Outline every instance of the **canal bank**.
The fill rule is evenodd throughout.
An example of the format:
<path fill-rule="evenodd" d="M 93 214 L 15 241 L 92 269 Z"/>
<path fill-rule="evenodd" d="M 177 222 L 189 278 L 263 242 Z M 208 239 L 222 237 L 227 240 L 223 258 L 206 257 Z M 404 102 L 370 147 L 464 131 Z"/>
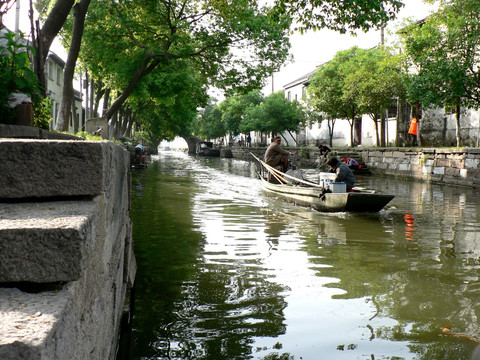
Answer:
<path fill-rule="evenodd" d="M 361 159 L 368 167 L 372 173 L 376 174 L 415 179 L 435 183 L 440 183 L 478 188 L 480 184 L 480 149 L 476 148 L 356 148 L 336 148 L 332 150 L 340 157 L 352 156 Z M 314 167 L 319 165 L 319 152 L 317 148 L 289 148 L 289 150 L 297 153 L 292 157 L 292 161 L 300 166 L 307 166 Z M 263 159 L 266 147 L 232 147 L 231 152 L 233 158 L 253 161 L 250 152 Z"/>
<path fill-rule="evenodd" d="M 0 359 L 5 360 L 30 359 L 34 360 L 93 359 L 106 360 L 115 358 L 120 325 L 134 280 L 136 271 L 130 216 L 130 154 L 120 146 L 109 142 L 94 142 L 80 141 L 46 132 L 31 134 L 32 139 L 16 138 L 18 128 L 13 129 L 2 126 L 0 136 L 1 175 L 0 184 Z"/>

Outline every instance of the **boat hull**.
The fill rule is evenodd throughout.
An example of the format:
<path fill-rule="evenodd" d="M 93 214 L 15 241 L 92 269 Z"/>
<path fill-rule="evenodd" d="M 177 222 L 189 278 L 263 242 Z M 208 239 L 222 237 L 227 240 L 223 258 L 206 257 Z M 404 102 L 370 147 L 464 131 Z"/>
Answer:
<path fill-rule="evenodd" d="M 289 201 L 301 206 L 310 207 L 318 211 L 325 212 L 377 212 L 384 208 L 394 197 L 394 195 L 381 194 L 368 192 L 327 193 L 322 194 L 322 189 L 271 183 L 261 178 L 263 189 L 269 193 L 277 195 Z"/>

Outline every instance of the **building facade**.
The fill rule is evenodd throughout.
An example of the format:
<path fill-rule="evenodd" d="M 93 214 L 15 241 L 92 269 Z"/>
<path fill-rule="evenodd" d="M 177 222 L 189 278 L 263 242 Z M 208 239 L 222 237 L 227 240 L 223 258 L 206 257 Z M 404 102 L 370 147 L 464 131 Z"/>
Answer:
<path fill-rule="evenodd" d="M 65 63 L 61 58 L 52 52 L 50 52 L 47 58 L 46 64 L 47 96 L 53 101 L 52 114 L 52 120 L 50 123 L 50 130 L 55 129 L 58 117 L 58 112 L 62 98 L 63 84 L 64 86 L 63 78 Z M 85 112 L 82 105 L 82 94 L 79 90 L 74 90 L 75 112 L 75 119 L 79 122 L 75 129 L 74 117 L 70 116 L 68 131 L 73 133 L 75 131 L 85 131 Z"/>
<path fill-rule="evenodd" d="M 448 112 L 443 108 L 431 108 L 422 110 L 422 117 L 419 123 L 419 131 L 418 138 L 420 146 L 456 146 L 456 125 L 455 114 Z M 363 115 L 361 119 L 357 121 L 354 127 L 354 144 L 352 144 L 350 135 L 351 127 L 347 120 L 335 119 L 332 142 L 332 146 L 378 146 L 377 141 L 374 121 L 367 115 Z M 385 134 L 386 144 L 390 146 L 404 146 L 408 144 L 408 122 L 410 118 L 411 109 L 409 105 L 398 103 L 388 111 Z M 478 147 L 480 139 L 480 111 L 473 109 L 462 109 L 461 113 L 459 130 L 462 146 Z M 299 128 L 295 136 L 300 145 L 329 144 L 329 121 L 325 120 L 320 123 L 316 123 L 310 126 Z M 291 101 L 295 100 L 305 103 L 308 97 L 307 88 L 316 69 L 295 80 L 283 86 L 286 98 Z M 295 142 L 289 134 L 285 134 L 287 141 L 293 143 Z"/>

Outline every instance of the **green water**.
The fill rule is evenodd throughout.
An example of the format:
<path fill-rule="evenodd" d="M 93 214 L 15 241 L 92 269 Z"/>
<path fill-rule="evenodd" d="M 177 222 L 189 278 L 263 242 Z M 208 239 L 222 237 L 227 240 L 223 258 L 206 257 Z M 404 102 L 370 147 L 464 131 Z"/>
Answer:
<path fill-rule="evenodd" d="M 263 193 L 252 163 L 231 159 L 198 159 L 181 153 L 164 152 L 147 169 L 134 171 L 132 189 L 132 213 L 135 248 L 138 265 L 134 302 L 134 315 L 129 328 L 122 337 L 118 359 L 324 359 L 477 359 L 475 353 L 480 337 L 479 319 L 480 217 L 479 192 L 473 189 L 438 185 L 387 178 L 361 177 L 358 184 L 397 195 L 390 205 L 379 214 L 324 214 L 292 205 Z M 441 331 L 443 327 L 451 330 L 447 335 Z"/>

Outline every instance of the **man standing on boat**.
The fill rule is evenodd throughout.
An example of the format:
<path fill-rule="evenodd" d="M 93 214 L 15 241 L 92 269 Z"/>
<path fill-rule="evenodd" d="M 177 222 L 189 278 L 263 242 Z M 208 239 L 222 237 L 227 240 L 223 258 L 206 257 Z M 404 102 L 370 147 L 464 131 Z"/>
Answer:
<path fill-rule="evenodd" d="M 282 166 L 282 171 L 285 172 L 288 170 L 288 156 L 292 154 L 281 147 L 281 137 L 277 135 L 267 149 L 265 153 L 264 161 L 269 165 L 275 168 L 280 165 Z"/>
<path fill-rule="evenodd" d="M 336 174 L 335 182 L 342 182 L 346 183 L 347 192 L 349 191 L 354 187 L 355 181 L 355 177 L 352 171 L 345 163 L 341 162 L 335 157 L 332 157 L 327 160 L 327 163 L 330 167 L 332 172 Z"/>

